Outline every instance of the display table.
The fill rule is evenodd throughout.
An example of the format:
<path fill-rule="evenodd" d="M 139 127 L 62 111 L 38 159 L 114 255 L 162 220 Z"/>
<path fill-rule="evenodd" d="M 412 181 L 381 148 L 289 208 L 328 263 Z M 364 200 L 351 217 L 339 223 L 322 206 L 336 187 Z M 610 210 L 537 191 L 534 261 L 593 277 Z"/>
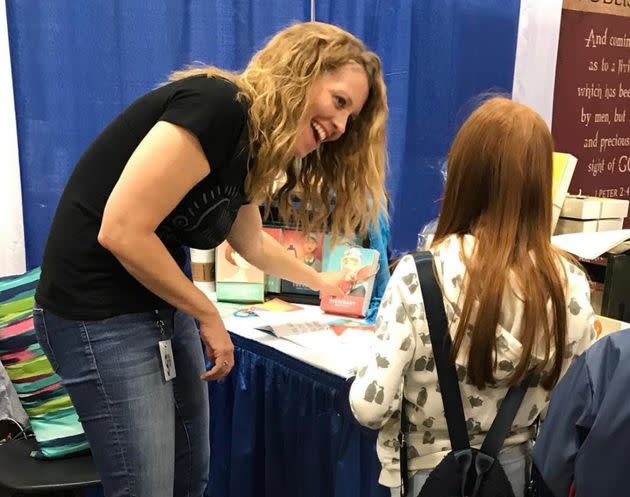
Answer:
<path fill-rule="evenodd" d="M 375 445 L 377 432 L 361 427 L 353 418 L 348 405 L 348 383 L 343 368 L 335 375 L 333 363 L 326 366 L 327 371 L 315 366 L 322 358 L 320 353 L 314 355 L 287 341 L 256 331 L 252 324 L 227 318 L 226 324 L 235 346 L 235 366 L 227 379 L 209 384 L 211 416 L 211 471 L 206 496 L 237 497 L 388 497 L 390 491 L 377 483 L 380 467 L 376 454 Z"/>
<path fill-rule="evenodd" d="M 306 305 L 300 305 L 300 310 L 289 312 L 268 312 L 257 310 L 255 317 L 234 317 L 234 309 L 244 307 L 230 304 L 218 303 L 225 326 L 232 333 L 257 342 L 284 353 L 305 363 L 343 378 L 353 377 L 357 368 L 364 363 L 371 344 L 375 339 L 373 333 L 346 331 L 341 338 L 331 333 L 322 333 L 308 334 L 312 337 L 316 334 L 320 339 L 304 340 L 304 334 L 299 343 L 307 342 L 309 346 L 299 345 L 293 341 L 285 339 L 279 339 L 267 332 L 257 329 L 280 324 L 305 322 L 325 324 L 337 320 L 341 317 L 325 314 L 318 306 Z"/>

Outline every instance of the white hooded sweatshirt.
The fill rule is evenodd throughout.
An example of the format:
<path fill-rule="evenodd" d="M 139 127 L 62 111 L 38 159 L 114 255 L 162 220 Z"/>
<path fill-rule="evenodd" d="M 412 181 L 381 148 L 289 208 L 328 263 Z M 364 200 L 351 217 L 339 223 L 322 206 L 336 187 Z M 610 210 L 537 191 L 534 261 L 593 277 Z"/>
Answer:
<path fill-rule="evenodd" d="M 369 362 L 359 369 L 350 391 L 350 402 L 354 415 L 361 424 L 379 430 L 377 452 L 382 465 L 379 483 L 392 488 L 400 485 L 398 436 L 400 425 L 401 393 L 405 376 L 404 396 L 407 401 L 406 410 L 410 425 L 408 444 L 409 469 L 412 473 L 417 470 L 434 468 L 451 449 L 437 377 L 421 291 L 413 257 L 407 255 L 399 263 L 388 285 L 379 310 L 376 325 L 377 342 Z M 498 354 L 495 374 L 497 384 L 480 390 L 470 383 L 466 371 L 469 343 L 465 337 L 456 361 L 462 399 L 471 445 L 479 448 L 497 412 L 497 404 L 506 396 L 507 386 L 505 380 L 518 362 L 522 352 L 520 338 L 522 333 L 523 301 L 518 289 L 511 287 L 504 292 L 502 309 L 496 333 Z M 572 361 L 586 349 L 596 337 L 588 282 L 582 270 L 563 259 L 563 271 L 566 275 L 567 337 L 562 371 L 563 375 Z M 438 280 L 442 289 L 451 338 L 455 335 L 464 298 L 462 287 L 466 271 L 460 247 L 470 255 L 476 242 L 472 236 L 466 234 L 460 242 L 455 235 L 445 239 L 433 252 Z M 532 439 L 534 422 L 547 407 L 550 395 L 537 381 L 533 381 L 516 416 L 504 446 L 515 445 Z M 534 350 L 534 356 L 543 356 L 541 350 Z"/>

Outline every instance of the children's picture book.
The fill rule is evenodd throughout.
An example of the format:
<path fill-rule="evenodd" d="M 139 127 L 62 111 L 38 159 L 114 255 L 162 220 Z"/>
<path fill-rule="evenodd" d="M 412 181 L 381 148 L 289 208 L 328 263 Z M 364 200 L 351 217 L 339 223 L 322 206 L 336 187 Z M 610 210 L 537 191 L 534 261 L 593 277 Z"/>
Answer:
<path fill-rule="evenodd" d="M 366 330 L 361 330 L 361 323 L 356 323 L 359 327 L 348 326 L 343 332 L 339 332 L 340 320 L 327 322 L 325 315 L 320 319 L 301 320 L 297 319 L 263 326 L 255 328 L 279 338 L 285 339 L 312 351 L 320 353 L 321 357 L 335 364 L 336 369 L 342 369 L 349 373 L 356 372 L 356 368 L 365 362 L 371 348 L 375 342 L 375 334 Z"/>
<path fill-rule="evenodd" d="M 318 272 L 322 271 L 323 249 L 323 235 L 319 234 L 305 234 L 297 230 L 283 229 L 283 245 L 289 253 L 305 264 L 310 266 Z M 305 286 L 301 285 L 285 280 L 281 280 L 281 290 L 283 294 L 291 294 L 318 295 L 317 292 Z"/>
<path fill-rule="evenodd" d="M 265 291 L 269 293 L 280 293 L 281 289 L 281 279 L 275 276 L 265 274 Z M 270 227 L 263 227 L 263 231 L 267 233 L 279 243 L 282 244 L 282 229 L 278 228 Z"/>
<path fill-rule="evenodd" d="M 216 248 L 215 262 L 216 270 L 216 292 L 218 301 L 235 302 L 264 302 L 264 275 L 262 271 L 252 265 L 230 246 L 227 240 Z"/>
<path fill-rule="evenodd" d="M 364 316 L 369 306 L 379 262 L 379 254 L 376 250 L 353 246 L 348 244 L 332 246 L 329 241 L 326 245 L 326 254 L 324 265 L 324 271 L 340 272 L 343 278 L 342 285 L 345 295 L 341 297 L 336 297 L 329 295 L 321 295 L 321 307 L 326 313 L 360 317 Z"/>
<path fill-rule="evenodd" d="M 552 233 L 555 231 L 562 207 L 570 185 L 577 162 L 577 157 L 567 153 L 554 152 L 553 157 L 552 200 Z"/>

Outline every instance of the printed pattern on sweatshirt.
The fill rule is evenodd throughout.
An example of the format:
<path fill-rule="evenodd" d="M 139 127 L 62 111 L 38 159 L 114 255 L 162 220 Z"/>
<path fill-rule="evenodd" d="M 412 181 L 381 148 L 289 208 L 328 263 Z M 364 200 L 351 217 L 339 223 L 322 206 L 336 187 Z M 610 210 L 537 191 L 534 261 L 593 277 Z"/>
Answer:
<path fill-rule="evenodd" d="M 410 471 L 431 468 L 438 464 L 450 449 L 450 445 L 420 286 L 413 257 L 407 255 L 399 263 L 389 282 L 378 313 L 375 332 L 378 339 L 369 362 L 359 368 L 350 392 L 350 402 L 354 415 L 361 424 L 379 431 L 377 452 L 382 465 L 380 484 L 392 487 L 400 485 L 399 467 L 400 449 L 397 439 L 400 425 L 401 398 L 404 393 L 410 426 L 408 458 Z M 465 337 L 456 361 L 456 366 L 471 445 L 480 445 L 508 389 L 502 383 L 518 364 L 521 354 L 520 336 L 522 332 L 523 302 L 516 290 L 505 291 L 497 333 L 497 356 L 496 384 L 480 390 L 470 383 L 466 369 L 469 346 Z M 595 339 L 594 315 L 590 302 L 590 291 L 586 277 L 580 269 L 563 259 L 564 272 L 567 276 L 567 345 L 563 353 L 563 374 L 576 356 L 580 355 Z M 466 270 L 461 254 L 462 249 L 470 254 L 474 246 L 474 238 L 467 234 L 461 242 L 454 236 L 448 238 L 433 251 L 438 279 L 441 284 L 451 337 L 455 335 L 463 302 L 462 287 Z M 533 422 L 546 410 L 550 395 L 540 384 L 540 378 L 534 378 L 513 423 L 512 430 L 505 446 L 530 440 Z M 403 393 L 403 376 L 405 376 L 405 389 Z"/>

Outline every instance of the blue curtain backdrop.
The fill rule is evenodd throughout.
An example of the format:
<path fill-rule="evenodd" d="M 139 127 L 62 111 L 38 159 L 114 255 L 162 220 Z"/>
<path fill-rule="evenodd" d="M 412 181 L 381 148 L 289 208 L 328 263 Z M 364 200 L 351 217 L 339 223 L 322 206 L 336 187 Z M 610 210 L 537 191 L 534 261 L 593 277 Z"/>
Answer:
<path fill-rule="evenodd" d="M 377 432 L 360 426 L 354 419 L 348 401 L 349 385 L 341 378 L 308 365 L 269 347 L 232 334 L 235 350 L 235 367 L 227 380 L 209 383 L 212 451 L 210 466 L 210 476 L 206 497 L 389 497 L 390 491 L 377 483 L 380 469 L 375 449 Z"/>
<path fill-rule="evenodd" d="M 110 120 L 132 101 L 164 80 L 171 71 L 195 61 L 200 61 L 235 70 L 243 68 L 253 52 L 262 46 L 268 37 L 293 21 L 310 20 L 310 0 L 222 0 L 200 1 L 92 0 L 88 1 L 56 0 L 47 2 L 30 0 L 7 0 L 7 13 L 15 97 L 23 196 L 27 264 L 29 268 L 39 265 L 53 214 L 68 177 L 81 153 Z"/>
<path fill-rule="evenodd" d="M 16 104 L 23 193 L 27 262 L 29 268 L 39 265 L 51 219 L 65 182 L 82 151 L 104 126 L 131 101 L 163 80 L 170 71 L 193 61 L 201 61 L 239 70 L 271 34 L 292 21 L 310 19 L 309 0 L 232 0 L 152 2 L 141 0 L 80 2 L 71 0 L 49 2 L 6 0 Z M 316 20 L 338 24 L 359 36 L 383 58 L 391 116 L 388 130 L 390 169 L 388 179 L 392 219 L 392 248 L 395 253 L 415 248 L 417 231 L 437 214 L 442 190 L 441 168 L 451 139 L 475 96 L 489 90 L 511 92 L 520 0 L 315 0 Z"/>
<path fill-rule="evenodd" d="M 479 94 L 490 91 L 511 92 L 514 68 L 520 0 L 316 0 L 316 19 L 336 24 L 356 34 L 381 56 L 386 76 L 390 114 L 388 137 L 390 169 L 387 186 L 391 197 L 392 247 L 394 253 L 415 249 L 417 232 L 438 214 L 443 185 L 441 170 L 451 140 Z"/>

